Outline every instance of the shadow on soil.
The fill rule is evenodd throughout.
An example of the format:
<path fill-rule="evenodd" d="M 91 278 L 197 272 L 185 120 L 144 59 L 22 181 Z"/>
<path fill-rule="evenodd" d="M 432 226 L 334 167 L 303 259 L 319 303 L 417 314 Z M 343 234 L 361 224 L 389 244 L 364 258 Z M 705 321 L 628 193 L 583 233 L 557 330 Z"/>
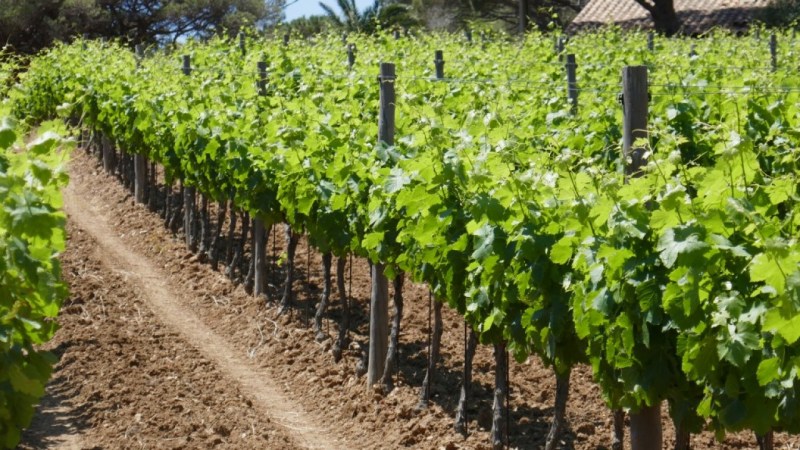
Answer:
<path fill-rule="evenodd" d="M 95 415 L 95 411 L 90 403 L 76 405 L 73 400 L 75 396 L 75 387 L 70 387 L 70 381 L 63 376 L 56 375 L 47 385 L 47 392 L 41 401 L 37 409 L 37 413 L 30 427 L 23 432 L 20 448 L 27 449 L 39 449 L 58 448 L 65 445 L 71 440 L 70 436 L 80 436 L 84 430 L 91 426 L 88 421 Z M 52 351 L 60 360 L 70 343 L 63 343 Z M 63 368 L 70 365 L 75 361 L 63 360 L 58 364 Z"/>

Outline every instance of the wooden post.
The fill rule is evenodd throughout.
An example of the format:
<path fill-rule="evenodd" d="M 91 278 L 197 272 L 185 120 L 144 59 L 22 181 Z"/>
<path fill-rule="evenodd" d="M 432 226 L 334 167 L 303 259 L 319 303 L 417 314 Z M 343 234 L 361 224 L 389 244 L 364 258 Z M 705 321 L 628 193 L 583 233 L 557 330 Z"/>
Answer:
<path fill-rule="evenodd" d="M 385 265 L 379 262 L 372 265 L 372 281 L 370 311 L 370 330 L 369 355 L 367 377 L 367 387 L 380 382 L 383 374 L 388 348 L 389 319 L 388 312 L 388 281 L 384 273 Z M 393 145 L 395 128 L 395 65 L 390 63 L 381 63 L 379 80 L 380 84 L 380 106 L 378 126 L 378 135 L 379 145 Z"/>
<path fill-rule="evenodd" d="M 266 284 L 267 280 L 266 273 L 266 243 L 267 237 L 266 228 L 263 219 L 256 217 L 253 222 L 253 230 L 254 250 L 253 254 L 254 262 L 254 288 L 253 292 L 256 297 L 260 296 L 266 293 Z"/>
<path fill-rule="evenodd" d="M 113 174 L 117 164 L 117 160 L 115 151 L 112 143 L 110 139 L 104 134 L 102 134 L 101 142 L 102 150 L 102 156 L 103 166 L 107 173 Z"/>
<path fill-rule="evenodd" d="M 245 35 L 243 31 L 239 31 L 238 35 L 239 39 L 239 45 L 241 53 L 243 57 L 246 56 L 247 51 L 246 50 L 246 42 Z"/>
<path fill-rule="evenodd" d="M 627 177 L 635 177 L 641 175 L 641 168 L 646 164 L 645 157 L 646 148 L 636 145 L 636 139 L 648 138 L 648 72 L 646 66 L 628 66 L 623 69 L 622 77 L 623 89 L 623 153 Z M 662 436 L 660 403 L 650 406 L 644 406 L 640 409 L 630 414 L 631 427 L 630 440 L 632 450 L 660 450 L 662 446 Z"/>
<path fill-rule="evenodd" d="M 395 77 L 395 65 L 391 63 L 381 63 L 380 70 L 380 98 L 379 133 L 378 137 L 379 141 L 390 146 L 394 144 L 395 122 L 395 87 L 394 83 Z"/>
<path fill-rule="evenodd" d="M 350 70 L 352 70 L 354 66 L 356 57 L 355 54 L 355 44 L 352 43 L 348 45 L 347 50 L 348 66 Z"/>
<path fill-rule="evenodd" d="M 255 216 L 253 222 L 253 248 L 254 270 L 254 285 L 253 294 L 257 297 L 266 294 L 267 277 L 266 252 L 266 248 L 267 234 L 265 224 L 262 218 Z M 260 96 L 267 96 L 266 86 L 267 82 L 267 63 L 264 61 L 258 61 L 257 66 L 259 75 L 258 84 L 258 92 Z"/>
<path fill-rule="evenodd" d="M 576 59 L 574 54 L 568 54 L 566 57 L 567 85 L 568 89 L 568 95 L 571 107 L 571 114 L 577 114 L 578 106 L 578 92 L 576 78 Z"/>
<path fill-rule="evenodd" d="M 465 38 L 470 45 L 472 42 L 472 33 L 470 29 L 466 29 L 464 32 L 464 33 Z"/>
<path fill-rule="evenodd" d="M 257 67 L 259 75 L 259 78 L 257 82 L 258 88 L 258 93 L 261 97 L 266 95 L 267 73 L 267 63 L 268 62 L 264 61 L 257 62 Z"/>
<path fill-rule="evenodd" d="M 444 78 L 444 69 L 443 50 L 436 50 L 435 53 L 434 66 L 435 64 L 435 77 L 440 80 Z"/>
<path fill-rule="evenodd" d="M 370 319 L 369 352 L 367 380 L 367 388 L 380 382 L 385 368 L 385 361 L 388 350 L 389 317 L 388 312 L 388 280 L 384 272 L 386 267 L 380 263 L 372 264 L 371 271 L 372 285 L 371 290 Z"/>
<path fill-rule="evenodd" d="M 634 147 L 635 141 L 640 138 L 647 138 L 648 114 L 648 74 L 646 66 L 629 66 L 624 68 L 622 73 L 623 93 L 622 101 L 623 105 L 623 154 L 626 167 L 626 175 L 635 177 L 645 163 L 644 158 L 645 148 L 639 147 Z"/>
<path fill-rule="evenodd" d="M 770 37 L 770 45 L 771 63 L 771 67 L 773 72 L 777 70 L 777 35 L 773 32 Z"/>
<path fill-rule="evenodd" d="M 184 228 L 185 242 L 190 251 L 195 252 L 196 250 L 194 235 L 194 224 L 196 200 L 195 190 L 194 186 L 190 186 L 184 182 L 184 196 L 183 200 L 184 204 Z M 191 59 L 190 55 L 183 55 L 183 73 L 187 76 L 191 75 Z"/>
<path fill-rule="evenodd" d="M 191 73 L 191 56 L 189 55 L 183 55 L 183 66 L 182 70 L 184 75 L 189 76 Z"/>
<path fill-rule="evenodd" d="M 639 411 L 630 413 L 630 441 L 632 450 L 662 450 L 661 408 L 660 410 L 660 403 L 652 406 L 642 407 Z"/>
<path fill-rule="evenodd" d="M 144 155 L 140 153 L 136 153 L 134 156 L 134 193 L 135 201 L 139 203 L 146 203 L 147 170 L 147 161 Z M 143 48 L 141 44 L 137 44 L 135 47 L 135 52 L 137 59 L 137 67 L 139 66 L 141 61 L 143 58 Z"/>
<path fill-rule="evenodd" d="M 647 46 L 649 51 L 654 51 L 654 31 L 653 33 L 652 31 L 648 33 L 647 38 Z"/>

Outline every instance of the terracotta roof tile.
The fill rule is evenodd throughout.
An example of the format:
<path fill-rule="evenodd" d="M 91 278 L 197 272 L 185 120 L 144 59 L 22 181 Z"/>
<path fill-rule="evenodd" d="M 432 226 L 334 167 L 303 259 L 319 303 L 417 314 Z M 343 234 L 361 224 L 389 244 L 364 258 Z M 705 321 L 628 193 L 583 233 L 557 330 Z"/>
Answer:
<path fill-rule="evenodd" d="M 702 33 L 716 26 L 734 29 L 745 29 L 758 11 L 766 6 L 769 0 L 674 0 L 676 12 L 682 23 L 684 32 L 690 34 Z M 615 23 L 625 28 L 652 28 L 653 24 L 648 12 L 634 0 L 590 0 L 569 26 L 571 31 Z"/>

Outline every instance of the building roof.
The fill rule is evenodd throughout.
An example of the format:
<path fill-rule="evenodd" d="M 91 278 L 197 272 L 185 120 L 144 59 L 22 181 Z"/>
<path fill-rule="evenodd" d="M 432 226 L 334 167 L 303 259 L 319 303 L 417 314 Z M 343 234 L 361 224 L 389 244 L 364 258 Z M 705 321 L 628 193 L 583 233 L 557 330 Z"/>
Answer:
<path fill-rule="evenodd" d="M 674 0 L 675 10 L 682 24 L 684 34 L 697 34 L 705 32 L 714 27 L 721 27 L 736 30 L 746 29 L 760 10 L 768 5 L 768 0 Z M 576 31 L 611 24 L 616 24 L 624 28 L 635 28 L 648 29 L 653 28 L 653 23 L 647 10 L 640 5 L 634 0 L 590 0 L 569 26 L 570 31 Z"/>

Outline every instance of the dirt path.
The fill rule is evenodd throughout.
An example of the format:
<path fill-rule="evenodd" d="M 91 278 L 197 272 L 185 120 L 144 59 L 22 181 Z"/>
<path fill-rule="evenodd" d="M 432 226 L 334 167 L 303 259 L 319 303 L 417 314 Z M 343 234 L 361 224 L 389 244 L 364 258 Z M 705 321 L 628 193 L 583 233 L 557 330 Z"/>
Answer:
<path fill-rule="evenodd" d="M 317 424 L 300 405 L 283 395 L 273 383 L 235 351 L 233 346 L 203 323 L 168 285 L 166 274 L 152 264 L 149 259 L 137 253 L 124 244 L 108 225 L 108 218 L 104 212 L 85 200 L 80 191 L 85 187 L 73 182 L 64 194 L 65 209 L 70 222 L 90 234 L 100 247 L 104 265 L 125 273 L 131 283 L 136 285 L 142 292 L 143 298 L 159 320 L 176 331 L 204 356 L 214 363 L 231 383 L 238 385 L 244 395 L 251 398 L 264 415 L 285 429 L 296 447 L 315 449 L 344 448 L 341 444 L 329 436 L 330 432 Z"/>

